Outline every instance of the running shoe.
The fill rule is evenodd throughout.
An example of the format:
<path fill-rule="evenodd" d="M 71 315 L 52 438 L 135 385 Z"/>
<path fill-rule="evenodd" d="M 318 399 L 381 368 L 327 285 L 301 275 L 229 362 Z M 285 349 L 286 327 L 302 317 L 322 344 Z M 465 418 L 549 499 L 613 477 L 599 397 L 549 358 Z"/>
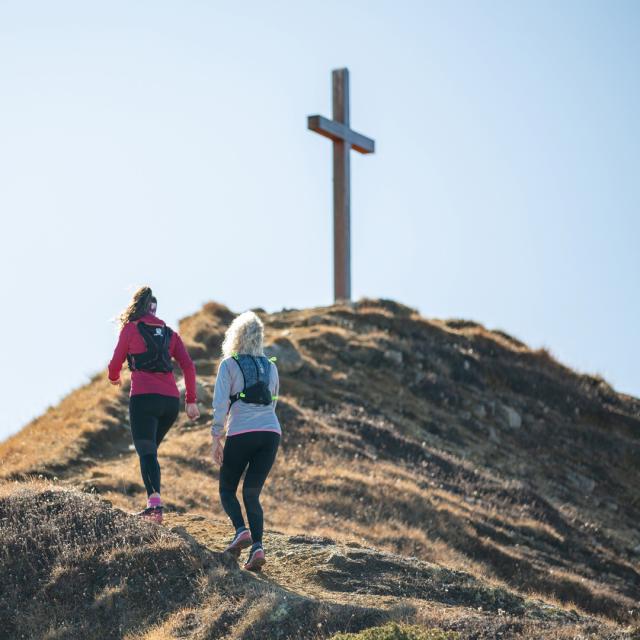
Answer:
<path fill-rule="evenodd" d="M 161 524 L 163 519 L 163 506 L 157 506 L 155 507 L 148 507 L 134 515 L 136 515 L 147 520 Z"/>
<path fill-rule="evenodd" d="M 236 534 L 231 543 L 223 550 L 230 553 L 238 559 L 242 550 L 252 545 L 253 541 L 252 540 L 250 529 L 244 529 Z"/>
<path fill-rule="evenodd" d="M 258 547 L 250 552 L 249 558 L 245 565 L 244 564 L 244 569 L 257 572 L 261 571 L 262 567 L 266 562 L 265 555 L 264 551 L 262 547 Z"/>

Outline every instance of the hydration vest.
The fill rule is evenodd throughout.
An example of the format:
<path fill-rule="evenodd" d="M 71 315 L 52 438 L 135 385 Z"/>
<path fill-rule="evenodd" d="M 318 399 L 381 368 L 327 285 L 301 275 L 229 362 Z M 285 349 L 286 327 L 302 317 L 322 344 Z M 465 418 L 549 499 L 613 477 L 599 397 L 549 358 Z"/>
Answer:
<path fill-rule="evenodd" d="M 164 373 L 171 372 L 173 367 L 169 351 L 169 347 L 173 331 L 165 325 L 159 326 L 146 324 L 142 322 L 138 322 L 137 327 L 140 334 L 144 339 L 147 349 L 144 353 L 127 354 L 127 360 L 131 371 L 143 371 L 157 373 Z"/>
<path fill-rule="evenodd" d="M 271 363 L 275 361 L 275 358 L 267 358 L 264 356 L 253 356 L 245 354 L 234 354 L 232 356 L 238 365 L 242 374 L 244 383 L 242 391 L 230 396 L 231 405 L 238 400 L 249 404 L 270 405 L 278 396 L 272 396 L 269 384 Z"/>

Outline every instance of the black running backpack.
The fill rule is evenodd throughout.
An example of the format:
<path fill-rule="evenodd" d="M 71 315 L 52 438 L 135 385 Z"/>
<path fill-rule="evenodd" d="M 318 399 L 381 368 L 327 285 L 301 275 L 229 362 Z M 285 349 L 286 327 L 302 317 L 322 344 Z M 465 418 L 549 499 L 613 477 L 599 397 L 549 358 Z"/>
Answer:
<path fill-rule="evenodd" d="M 137 327 L 146 344 L 147 350 L 142 353 L 127 355 L 128 364 L 131 371 L 143 371 L 157 373 L 164 373 L 171 372 L 173 369 L 169 347 L 173 331 L 165 325 L 160 326 L 154 325 L 149 325 L 142 322 L 138 322 Z"/>
<path fill-rule="evenodd" d="M 270 405 L 277 397 L 272 395 L 269 385 L 270 377 L 270 367 L 275 358 L 269 359 L 264 356 L 257 357 L 245 354 L 233 354 L 234 359 L 238 365 L 242 374 L 244 382 L 242 391 L 230 396 L 231 405 L 238 400 L 249 404 Z"/>

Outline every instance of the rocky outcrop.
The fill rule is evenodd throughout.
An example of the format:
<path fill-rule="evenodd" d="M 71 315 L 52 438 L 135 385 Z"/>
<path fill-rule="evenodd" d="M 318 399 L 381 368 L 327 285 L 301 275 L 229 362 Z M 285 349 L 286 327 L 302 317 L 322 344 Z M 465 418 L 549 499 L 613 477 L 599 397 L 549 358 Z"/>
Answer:
<path fill-rule="evenodd" d="M 265 347 L 265 355 L 270 358 L 275 357 L 279 372 L 289 374 L 298 372 L 304 366 L 304 360 L 292 342 L 287 337 L 279 337 Z"/>

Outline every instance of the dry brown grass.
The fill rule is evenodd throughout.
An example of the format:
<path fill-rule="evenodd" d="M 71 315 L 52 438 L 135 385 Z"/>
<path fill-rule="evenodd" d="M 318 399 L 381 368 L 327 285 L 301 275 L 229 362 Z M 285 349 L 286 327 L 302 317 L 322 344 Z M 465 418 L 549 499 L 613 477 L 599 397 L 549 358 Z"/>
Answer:
<path fill-rule="evenodd" d="M 88 448 L 93 439 L 99 439 L 103 433 L 106 439 L 110 431 L 115 426 L 122 430 L 122 423 L 113 417 L 114 391 L 104 384 L 106 375 L 99 374 L 89 383 L 63 399 L 59 405 L 50 408 L 42 415 L 30 423 L 18 433 L 0 444 L 0 477 L 9 478 L 25 474 L 44 474 L 51 476 L 59 469 L 63 471 L 89 453 Z M 125 375 L 125 388 L 129 388 Z"/>
<path fill-rule="evenodd" d="M 629 549 L 640 542 L 635 528 L 640 512 L 630 496 L 640 494 L 639 402 L 616 394 L 605 382 L 572 373 L 543 351 L 534 352 L 511 337 L 472 323 L 429 321 L 390 301 L 367 301 L 358 305 L 285 312 L 266 317 L 270 340 L 284 334 L 298 349 L 306 362 L 301 372 L 281 375 L 283 396 L 278 410 L 285 428 L 281 451 L 263 496 L 268 528 L 291 535 L 303 532 L 376 547 L 474 574 L 487 585 L 536 595 L 557 607 L 604 616 L 625 625 L 636 623 L 640 575 Z M 139 508 L 144 496 L 136 455 L 129 449 L 126 394 L 110 387 L 103 377 L 98 377 L 0 446 L 0 477 L 11 479 L 33 474 L 58 477 L 60 484 L 94 492 L 126 511 Z M 160 448 L 165 498 L 174 513 L 199 513 L 224 522 L 217 495 L 217 471 L 210 459 L 208 413 L 193 427 L 182 417 Z M 180 330 L 193 354 L 208 404 L 224 328 L 233 315 L 213 303 L 182 322 Z M 188 626 L 189 610 L 179 608 L 150 633 L 171 635 Z M 499 410 L 503 404 L 516 407 L 522 416 L 523 428 L 510 430 Z M 597 482 L 590 495 L 572 483 L 593 479 Z M 389 350 L 403 354 L 400 369 L 384 356 Z M 606 506 L 614 500 L 617 512 Z"/>
<path fill-rule="evenodd" d="M 5 484 L 0 495 L 0 564 L 4 587 L 0 597 L 0 627 L 7 638 L 74 638 L 91 639 L 151 637 L 183 637 L 185 633 L 202 638 L 256 639 L 266 637 L 295 638 L 324 637 L 341 628 L 361 629 L 387 618 L 382 610 L 339 604 L 327 604 L 307 598 L 240 571 L 234 559 L 201 546 L 179 526 L 173 531 L 143 521 L 112 508 L 109 503 L 92 496 L 42 483 Z"/>
<path fill-rule="evenodd" d="M 132 625 L 136 626 L 197 598 L 198 579 L 204 572 L 186 543 L 163 529 L 139 523 L 98 500 L 69 491 L 29 485 L 10 492 L 5 489 L 0 500 L 0 554 L 3 573 L 3 594 L 0 600 L 0 616 L 5 637 L 19 638 L 66 637 L 113 637 L 124 634 Z"/>

